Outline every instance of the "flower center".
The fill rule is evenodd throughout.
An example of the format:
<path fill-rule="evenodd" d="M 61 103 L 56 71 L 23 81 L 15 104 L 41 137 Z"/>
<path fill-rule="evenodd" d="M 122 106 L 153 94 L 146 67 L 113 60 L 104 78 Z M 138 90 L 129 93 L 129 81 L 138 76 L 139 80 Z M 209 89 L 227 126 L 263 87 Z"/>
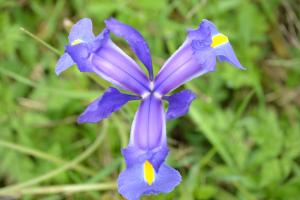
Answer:
<path fill-rule="evenodd" d="M 155 180 L 155 171 L 151 163 L 147 160 L 144 162 L 143 169 L 144 173 L 144 177 L 145 183 L 146 181 L 148 185 L 151 186 Z"/>
<path fill-rule="evenodd" d="M 229 40 L 228 37 L 223 34 L 219 33 L 220 34 L 217 34 L 212 37 L 212 41 L 211 46 L 212 47 L 214 48 L 218 46 L 226 43 L 230 41 Z"/>

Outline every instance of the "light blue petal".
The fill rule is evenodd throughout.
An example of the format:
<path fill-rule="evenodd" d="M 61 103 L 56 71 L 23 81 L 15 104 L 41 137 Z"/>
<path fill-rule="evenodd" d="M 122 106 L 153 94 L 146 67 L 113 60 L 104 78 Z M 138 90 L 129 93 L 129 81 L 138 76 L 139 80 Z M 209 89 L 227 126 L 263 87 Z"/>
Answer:
<path fill-rule="evenodd" d="M 59 75 L 64 71 L 70 67 L 75 64 L 71 57 L 68 55 L 70 54 L 64 53 L 59 59 L 57 62 L 55 69 L 56 74 Z"/>
<path fill-rule="evenodd" d="M 73 25 L 68 38 L 71 45 L 75 40 L 81 40 L 84 42 L 88 42 L 86 43 L 93 41 L 95 37 L 93 33 L 93 30 L 92 23 L 91 19 L 87 18 L 84 18 L 80 20 L 75 24 Z"/>
<path fill-rule="evenodd" d="M 155 177 L 155 180 L 152 185 L 148 185 L 143 178 L 143 164 L 138 164 L 133 167 L 128 168 L 119 175 L 118 182 L 118 189 L 119 193 L 129 200 L 139 200 L 142 195 L 146 195 L 164 193 L 168 193 L 172 191 L 181 181 L 181 177 L 180 173 L 176 170 L 164 164 L 162 164 Z"/>
<path fill-rule="evenodd" d="M 215 48 L 214 50 L 220 62 L 224 62 L 224 61 L 228 62 L 234 66 L 240 69 L 245 69 L 240 63 L 234 52 L 232 47 L 230 43 L 228 41 L 228 43 L 221 45 L 220 46 Z"/>

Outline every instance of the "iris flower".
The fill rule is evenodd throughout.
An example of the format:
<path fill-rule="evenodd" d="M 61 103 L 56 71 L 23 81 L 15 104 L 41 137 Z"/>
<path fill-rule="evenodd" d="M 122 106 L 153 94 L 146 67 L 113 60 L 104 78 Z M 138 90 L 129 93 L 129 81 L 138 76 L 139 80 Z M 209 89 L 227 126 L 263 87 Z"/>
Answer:
<path fill-rule="evenodd" d="M 181 181 L 180 173 L 165 163 L 168 152 L 166 130 L 166 120 L 177 118 L 187 113 L 191 103 L 197 96 L 190 91 L 184 90 L 172 95 L 167 95 L 172 91 L 188 81 L 201 75 L 215 70 L 216 60 L 228 62 L 239 69 L 243 69 L 234 52 L 227 37 L 218 31 L 215 25 L 207 20 L 203 20 L 197 29 L 188 30 L 187 37 L 181 46 L 165 63 L 155 77 L 153 73 L 151 54 L 147 43 L 139 32 L 130 26 L 111 18 L 105 21 L 106 27 L 99 35 L 95 36 L 92 31 L 92 23 L 90 19 L 85 18 L 76 23 L 72 28 L 69 37 L 69 44 L 65 48 L 65 52 L 58 61 L 56 68 L 57 75 L 76 63 L 80 72 L 90 72 L 94 73 L 131 94 L 124 93 L 113 87 L 108 88 L 103 95 L 92 102 L 78 118 L 78 123 L 96 123 L 109 116 L 114 112 L 118 110 L 129 101 L 137 100 L 141 102 L 133 120 L 129 144 L 122 152 L 126 162 L 126 168 L 120 175 L 118 179 L 118 191 L 129 200 L 137 200 L 143 195 L 171 192 Z M 146 75 L 138 64 L 118 47 L 110 38 L 110 33 L 125 39 L 133 51 L 148 71 Z M 163 101 L 168 101 L 168 111 L 164 110 Z"/>

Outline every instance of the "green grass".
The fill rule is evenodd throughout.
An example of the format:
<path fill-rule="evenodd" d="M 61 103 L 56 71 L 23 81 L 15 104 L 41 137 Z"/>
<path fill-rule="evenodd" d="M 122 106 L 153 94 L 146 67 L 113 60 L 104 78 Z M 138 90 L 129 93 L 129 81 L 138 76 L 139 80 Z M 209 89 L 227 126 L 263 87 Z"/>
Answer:
<path fill-rule="evenodd" d="M 138 104 L 133 102 L 129 104 L 108 119 L 98 124 L 76 125 L 76 118 L 92 100 L 98 97 L 109 84 L 93 75 L 80 73 L 75 67 L 65 72 L 59 77 L 55 76 L 54 69 L 58 56 L 57 52 L 62 52 L 67 41 L 68 32 L 72 24 L 81 18 L 88 17 L 93 20 L 96 34 L 104 28 L 104 19 L 112 16 L 137 28 L 149 42 L 156 73 L 167 58 L 175 51 L 184 40 L 187 28 L 196 27 L 203 18 L 211 19 L 229 37 L 238 57 L 247 70 L 240 71 L 225 63 L 218 63 L 216 72 L 207 74 L 183 86 L 196 92 L 198 97 L 191 107 L 189 114 L 184 117 L 168 122 L 168 134 L 171 151 L 167 162 L 178 169 L 183 177 L 183 182 L 171 193 L 148 197 L 142 199 L 211 200 L 298 200 L 300 195 L 300 94 L 299 89 L 300 77 L 300 3 L 296 1 L 274 0 L 267 1 L 237 0 L 168 0 L 111 1 L 107 0 L 73 1 L 30 0 L 24 1 L 14 0 L 10 1 L 0 0 L 0 165 L 0 199 L 10 197 L 28 200 L 35 199 L 49 200 L 72 199 L 99 199 L 103 200 L 122 199 L 116 189 L 116 180 L 124 165 L 120 150 L 128 141 L 131 122 Z M 131 55 L 134 56 L 124 41 L 114 38 L 117 43 Z"/>

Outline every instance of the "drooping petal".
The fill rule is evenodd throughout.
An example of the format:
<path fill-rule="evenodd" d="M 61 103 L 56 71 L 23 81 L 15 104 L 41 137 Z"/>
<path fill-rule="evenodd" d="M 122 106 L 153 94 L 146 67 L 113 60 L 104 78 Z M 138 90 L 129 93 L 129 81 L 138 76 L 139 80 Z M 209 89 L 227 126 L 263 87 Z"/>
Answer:
<path fill-rule="evenodd" d="M 170 96 L 165 96 L 164 99 L 168 101 L 169 104 L 167 114 L 167 120 L 175 119 L 176 118 L 184 115 L 189 111 L 189 107 L 192 102 L 196 97 L 196 96 L 192 91 L 188 90 L 183 90 L 183 91 L 176 93 Z"/>
<path fill-rule="evenodd" d="M 234 66 L 240 69 L 245 69 L 240 63 L 234 52 L 234 51 L 231 45 L 227 36 L 219 32 L 217 28 L 213 23 L 208 20 L 203 20 L 202 23 L 203 24 L 208 27 L 211 33 L 211 35 L 212 41 L 211 46 L 214 50 L 215 53 L 219 60 L 219 61 L 224 62 L 224 61 L 228 62 Z"/>
<path fill-rule="evenodd" d="M 203 20 L 200 24 L 198 29 L 188 31 L 188 37 L 180 48 L 168 59 L 159 72 L 155 80 L 155 91 L 163 95 L 173 90 L 188 81 L 201 75 L 215 70 L 216 58 L 217 57 L 222 61 L 227 61 L 232 64 L 238 68 L 243 69 L 243 68 L 236 57 L 232 49 L 228 39 L 225 35 L 219 33 L 214 24 L 207 20 Z"/>
<path fill-rule="evenodd" d="M 108 29 L 116 35 L 123 38 L 128 42 L 130 46 L 137 56 L 145 66 L 147 68 L 149 75 L 151 81 L 153 78 L 153 73 L 152 60 L 148 44 L 147 43 L 143 37 L 137 30 L 130 26 L 122 23 L 112 18 L 109 19 L 105 21 L 105 22 Z"/>
<path fill-rule="evenodd" d="M 241 64 L 236 56 L 230 43 L 227 43 L 215 48 L 215 52 L 220 62 L 224 62 L 225 61 L 235 66 L 240 69 L 245 70 L 245 69 Z"/>
<path fill-rule="evenodd" d="M 116 89 L 112 87 L 111 87 L 106 90 L 102 96 L 98 98 L 89 105 L 84 112 L 80 115 L 78 119 L 78 123 L 96 123 L 109 116 L 114 112 L 118 110 L 129 101 L 133 100 L 137 100 L 140 98 L 139 97 L 127 94 L 124 94 L 120 92 Z"/>
<path fill-rule="evenodd" d="M 139 164 L 127 169 L 121 173 L 118 179 L 118 189 L 119 193 L 129 200 L 139 200 L 142 195 L 146 195 L 171 192 L 181 181 L 181 177 L 180 173 L 176 170 L 164 164 L 159 168 L 158 172 L 154 174 L 154 178 L 153 183 L 149 184 L 146 179 L 145 174 L 145 164 Z"/>
<path fill-rule="evenodd" d="M 56 74 L 59 75 L 64 71 L 70 67 L 75 64 L 71 57 L 66 53 L 64 53 L 59 59 L 57 62 L 55 69 Z"/>
<path fill-rule="evenodd" d="M 88 18 L 84 18 L 80 20 L 75 24 L 73 25 L 69 35 L 69 40 L 70 44 L 73 44 L 79 42 L 89 42 L 93 41 L 95 37 L 93 33 L 92 21 Z"/>
<path fill-rule="evenodd" d="M 161 146 L 166 145 L 166 134 L 165 119 L 165 115 L 162 100 L 157 98 L 152 94 L 147 97 L 143 99 L 134 118 L 131 130 L 129 146 L 134 146 L 147 151 L 154 149 Z"/>

